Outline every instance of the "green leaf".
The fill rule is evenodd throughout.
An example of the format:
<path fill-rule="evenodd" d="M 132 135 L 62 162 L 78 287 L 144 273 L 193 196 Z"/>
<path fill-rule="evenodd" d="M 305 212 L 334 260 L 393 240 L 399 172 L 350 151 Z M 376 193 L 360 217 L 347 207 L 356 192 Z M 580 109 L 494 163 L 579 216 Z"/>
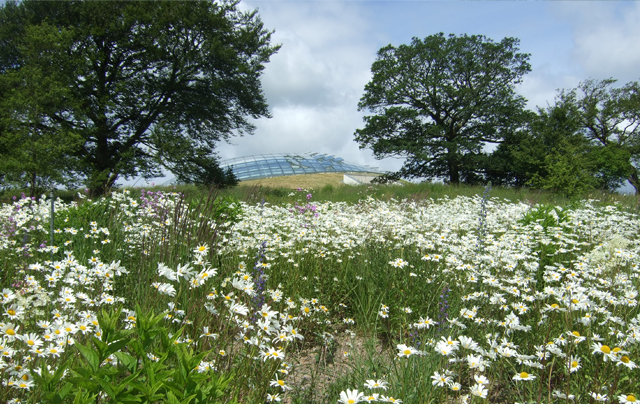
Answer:
<path fill-rule="evenodd" d="M 78 391 L 74 397 L 74 399 L 73 404 L 94 404 L 95 400 L 96 394 L 92 394 L 88 392 L 84 391 Z"/>
<path fill-rule="evenodd" d="M 108 356 L 107 357 L 112 354 L 119 351 L 123 348 L 127 346 L 131 340 L 132 339 L 122 339 L 124 340 L 117 341 L 110 344 L 109 344 L 107 350 L 106 348 L 105 356 Z"/>
<path fill-rule="evenodd" d="M 115 400 L 117 397 L 117 392 L 114 388 L 114 387 L 110 382 L 99 377 L 96 377 L 94 380 L 100 385 L 104 391 L 110 398 Z"/>
<path fill-rule="evenodd" d="M 108 344 L 93 336 L 92 335 L 91 340 L 96 348 L 100 358 L 103 360 L 107 357 L 109 356 L 106 354 L 105 353 L 108 347 Z"/>
<path fill-rule="evenodd" d="M 125 352 L 115 352 L 114 355 L 118 358 L 119 362 L 125 366 L 129 372 L 133 373 L 135 370 L 138 364 L 138 362 L 136 358 L 132 356 Z"/>
<path fill-rule="evenodd" d="M 98 353 L 94 351 L 94 350 L 79 343 L 76 343 L 75 346 L 77 348 L 88 363 L 91 368 L 93 372 L 97 372 L 100 362 Z"/>

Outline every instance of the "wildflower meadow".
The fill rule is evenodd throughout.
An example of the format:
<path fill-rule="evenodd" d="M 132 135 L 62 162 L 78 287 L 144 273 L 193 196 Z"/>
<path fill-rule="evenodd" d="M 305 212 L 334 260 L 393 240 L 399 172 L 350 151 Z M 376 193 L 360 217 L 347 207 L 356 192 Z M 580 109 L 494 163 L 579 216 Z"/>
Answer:
<path fill-rule="evenodd" d="M 621 206 L 587 199 L 562 206 L 511 201 L 494 197 L 488 186 L 483 194 L 422 200 L 363 198 L 354 203 L 315 200 L 314 192 L 302 189 L 290 193 L 286 203 L 247 203 L 217 191 L 190 197 L 175 191 L 124 190 L 94 201 L 79 193 L 73 202 L 55 200 L 54 231 L 50 232 L 51 199 L 18 198 L 0 207 L 1 304 L 0 335 L 0 403 L 351 403 L 366 402 L 417 403 L 633 403 L 640 397 L 640 312 L 637 301 L 640 282 L 640 218 Z"/>

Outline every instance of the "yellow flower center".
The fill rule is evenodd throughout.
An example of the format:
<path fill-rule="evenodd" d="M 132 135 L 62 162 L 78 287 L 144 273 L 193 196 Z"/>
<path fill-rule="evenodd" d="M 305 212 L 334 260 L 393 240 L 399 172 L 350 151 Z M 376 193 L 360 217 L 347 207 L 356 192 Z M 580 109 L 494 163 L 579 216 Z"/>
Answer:
<path fill-rule="evenodd" d="M 635 396 L 631 395 L 628 395 L 626 398 L 627 401 L 630 402 L 636 402 L 636 400 Z"/>
<path fill-rule="evenodd" d="M 13 329 L 10 328 L 5 331 L 7 335 L 9 335 L 14 336 L 16 333 L 14 329 Z"/>
<path fill-rule="evenodd" d="M 577 331 L 573 331 L 572 334 L 576 337 L 580 337 L 580 333 Z"/>
<path fill-rule="evenodd" d="M 529 377 L 528 373 L 524 372 L 523 372 L 521 373 L 520 374 L 520 378 L 525 379 Z"/>
<path fill-rule="evenodd" d="M 349 404 L 353 404 L 356 402 L 354 401 L 356 400 L 350 399 L 348 401 Z"/>
<path fill-rule="evenodd" d="M 15 310 L 10 309 L 10 310 L 7 311 L 7 312 L 10 316 L 14 316 L 16 314 Z"/>
<path fill-rule="evenodd" d="M 283 385 L 285 384 L 283 380 L 278 380 L 278 384 L 281 386 L 285 386 Z"/>
<path fill-rule="evenodd" d="M 408 356 L 411 354 L 411 351 L 407 349 L 408 350 L 404 350 L 403 353 Z"/>
<path fill-rule="evenodd" d="M 613 350 L 614 353 L 620 352 L 622 349 L 618 347 L 614 347 Z"/>
<path fill-rule="evenodd" d="M 552 308 L 557 309 L 560 307 L 558 304 L 555 303 L 551 305 Z"/>
<path fill-rule="evenodd" d="M 575 304 L 579 303 L 579 300 L 575 299 L 572 299 L 572 303 Z"/>
<path fill-rule="evenodd" d="M 34 341 L 30 339 L 30 340 L 27 341 L 27 344 L 31 346 L 35 344 L 35 343 Z"/>
<path fill-rule="evenodd" d="M 571 363 L 571 367 L 574 368 L 576 368 L 578 366 L 578 362 L 576 361 L 572 361 Z"/>
<path fill-rule="evenodd" d="M 630 361 L 630 360 L 628 356 L 622 356 L 621 359 L 622 362 L 625 363 L 629 363 Z"/>
<path fill-rule="evenodd" d="M 602 345 L 600 349 L 603 353 L 608 354 L 612 351 L 611 350 L 610 347 L 606 345 Z"/>

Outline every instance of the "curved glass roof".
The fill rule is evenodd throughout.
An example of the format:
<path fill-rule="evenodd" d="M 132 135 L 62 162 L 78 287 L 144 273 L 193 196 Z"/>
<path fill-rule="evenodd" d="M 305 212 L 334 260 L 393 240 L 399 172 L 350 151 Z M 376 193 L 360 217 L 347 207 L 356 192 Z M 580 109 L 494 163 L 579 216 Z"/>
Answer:
<path fill-rule="evenodd" d="M 377 168 L 366 166 L 362 166 L 346 162 L 341 158 L 326 154 L 312 153 L 305 153 L 301 154 L 266 154 L 256 155 L 225 160 L 220 162 L 220 167 L 224 169 L 230 167 L 239 180 L 248 180 L 272 177 L 305 174 L 339 172 L 356 172 L 379 173 Z"/>

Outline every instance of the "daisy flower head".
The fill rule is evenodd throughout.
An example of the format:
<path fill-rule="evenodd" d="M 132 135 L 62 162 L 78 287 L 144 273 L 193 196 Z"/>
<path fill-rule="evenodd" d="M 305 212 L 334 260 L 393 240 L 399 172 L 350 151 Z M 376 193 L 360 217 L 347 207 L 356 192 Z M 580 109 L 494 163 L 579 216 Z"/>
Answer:
<path fill-rule="evenodd" d="M 397 259 L 388 263 L 391 265 L 397 268 L 402 268 L 408 265 L 408 262 L 405 261 L 400 258 Z"/>
<path fill-rule="evenodd" d="M 467 363 L 470 369 L 477 369 L 481 372 L 485 371 L 486 363 L 482 355 L 472 355 L 470 354 L 466 356 Z"/>
<path fill-rule="evenodd" d="M 517 381 L 520 380 L 532 380 L 536 378 L 534 375 L 529 374 L 526 372 L 522 372 L 517 374 L 512 379 Z"/>
<path fill-rule="evenodd" d="M 192 251 L 197 254 L 203 254 L 203 255 L 207 253 L 208 251 L 208 246 L 206 245 L 201 245 Z"/>
<path fill-rule="evenodd" d="M 449 385 L 450 390 L 455 391 L 460 391 L 462 386 L 461 385 L 461 384 L 457 382 L 454 382 Z"/>
<path fill-rule="evenodd" d="M 17 333 L 20 326 L 15 326 L 14 324 L 10 323 L 5 323 L 0 329 L 0 334 L 4 334 L 7 339 L 11 341 L 13 341 L 14 338 L 18 337 L 18 333 Z"/>
<path fill-rule="evenodd" d="M 433 325 L 438 323 L 434 321 L 430 318 L 426 317 L 427 318 L 421 317 L 418 322 L 413 324 L 414 327 L 418 329 L 427 329 L 431 327 Z"/>
<path fill-rule="evenodd" d="M 579 343 L 587 339 L 586 338 L 586 337 L 581 336 L 579 332 L 578 331 L 568 332 L 569 335 L 575 343 Z"/>
<path fill-rule="evenodd" d="M 364 394 L 356 389 L 352 390 L 348 390 L 340 392 L 340 397 L 338 401 L 339 403 L 346 404 L 354 404 L 364 400 Z"/>
<path fill-rule="evenodd" d="M 279 359 L 284 360 L 285 356 L 285 354 L 281 349 L 277 349 L 272 347 L 268 348 L 266 352 L 264 351 L 261 352 L 261 356 L 263 356 L 263 361 L 265 361 L 270 358 L 273 359 Z"/>
<path fill-rule="evenodd" d="M 591 347 L 593 351 L 591 352 L 595 355 L 603 354 L 604 359 L 606 361 L 611 358 L 612 354 L 612 352 L 611 348 L 607 345 L 600 344 L 599 342 L 593 342 Z"/>
<path fill-rule="evenodd" d="M 292 388 L 286 385 L 284 380 L 279 378 L 278 375 L 276 375 L 276 379 L 270 381 L 270 386 L 275 387 L 279 387 L 283 390 L 281 391 L 286 391 L 291 389 Z"/>
<path fill-rule="evenodd" d="M 419 351 L 412 347 L 409 347 L 403 344 L 399 344 L 398 343 L 397 348 L 399 351 L 397 355 L 400 357 L 411 357 L 409 356 L 419 353 L 417 352 Z"/>
<path fill-rule="evenodd" d="M 40 339 L 38 335 L 34 333 L 28 333 L 30 334 L 25 334 L 17 338 L 21 339 L 25 343 L 31 348 L 38 348 L 43 345 L 43 343 L 42 339 Z"/>
<path fill-rule="evenodd" d="M 387 382 L 383 380 L 367 380 L 365 383 L 365 387 L 371 389 L 382 389 L 387 390 L 388 388 L 388 382 Z"/>
<path fill-rule="evenodd" d="M 452 378 L 448 375 L 445 373 L 446 374 L 442 374 L 436 371 L 431 377 L 433 381 L 432 380 L 432 385 L 434 386 L 443 387 L 446 385 L 450 385 L 452 382 Z"/>
<path fill-rule="evenodd" d="M 484 385 L 489 385 L 490 383 L 488 379 L 483 375 L 476 375 L 478 374 L 474 375 L 474 380 L 475 380 L 477 384 Z"/>
<path fill-rule="evenodd" d="M 579 357 L 573 357 L 573 355 L 570 359 L 569 364 L 569 371 L 572 373 L 577 371 L 581 368 L 580 359 Z"/>
<path fill-rule="evenodd" d="M 630 369 L 633 369 L 638 367 L 638 366 L 635 362 L 631 361 L 629 357 L 626 355 L 622 355 L 619 359 L 619 360 L 616 364 L 617 366 L 621 365 L 625 366 Z"/>
<path fill-rule="evenodd" d="M 461 335 L 458 338 L 459 342 L 460 340 L 461 347 L 467 349 L 475 351 L 478 349 L 478 345 L 472 338 Z"/>
<path fill-rule="evenodd" d="M 472 386 L 471 387 L 469 391 L 472 395 L 482 398 L 487 398 L 488 392 L 488 391 L 483 384 L 476 384 Z"/>
<path fill-rule="evenodd" d="M 280 402 L 282 399 L 279 394 L 267 394 L 267 401 L 270 402 Z"/>
<path fill-rule="evenodd" d="M 637 401 L 636 397 L 632 394 L 627 395 L 625 396 L 624 394 L 618 396 L 618 399 L 621 404 L 629 403 L 633 403 L 637 402 Z"/>
<path fill-rule="evenodd" d="M 598 401 L 603 402 L 608 400 L 607 395 L 608 394 L 603 394 L 592 392 L 591 391 L 590 395 L 594 400 Z"/>
<path fill-rule="evenodd" d="M 554 303 L 550 305 L 549 304 L 545 304 L 545 308 L 542 309 L 543 312 L 565 312 L 566 310 L 567 309 L 563 308 L 556 303 Z"/>

